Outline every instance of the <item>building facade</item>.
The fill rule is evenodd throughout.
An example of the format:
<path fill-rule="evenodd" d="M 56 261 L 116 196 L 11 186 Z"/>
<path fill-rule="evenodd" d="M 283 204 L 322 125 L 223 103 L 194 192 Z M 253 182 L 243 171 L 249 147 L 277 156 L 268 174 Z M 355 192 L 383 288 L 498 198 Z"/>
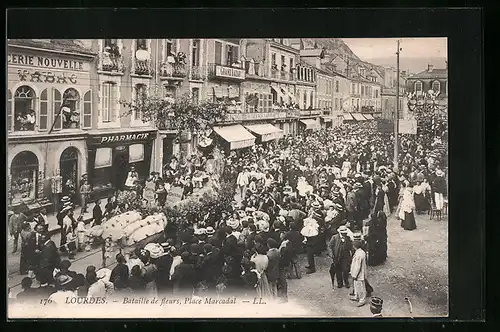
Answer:
<path fill-rule="evenodd" d="M 381 118 L 389 120 L 394 120 L 396 115 L 396 88 L 382 88 L 382 109 Z M 399 119 L 409 119 L 410 115 L 408 112 L 408 99 L 405 93 L 400 91 L 399 102 Z"/>
<path fill-rule="evenodd" d="M 438 94 L 436 99 L 442 104 L 447 105 L 448 93 L 448 73 L 447 62 L 446 64 L 446 68 L 442 69 L 435 69 L 433 65 L 428 65 L 427 70 L 421 72 L 413 75 L 409 76 L 406 81 L 406 87 L 407 91 L 418 96 L 422 95 L 430 90 L 432 90 Z"/>
<path fill-rule="evenodd" d="M 8 139 L 7 162 L 7 171 L 8 205 L 14 207 L 23 204 L 31 210 L 53 207 L 52 179 L 58 177 L 58 191 L 62 192 L 63 185 L 67 184 L 78 185 L 80 177 L 87 172 L 88 165 L 87 160 L 86 138 L 94 126 L 96 110 L 94 101 L 96 93 L 92 72 L 95 72 L 95 55 L 87 45 L 65 40 L 57 42 L 49 40 L 8 40 L 7 121 Z"/>

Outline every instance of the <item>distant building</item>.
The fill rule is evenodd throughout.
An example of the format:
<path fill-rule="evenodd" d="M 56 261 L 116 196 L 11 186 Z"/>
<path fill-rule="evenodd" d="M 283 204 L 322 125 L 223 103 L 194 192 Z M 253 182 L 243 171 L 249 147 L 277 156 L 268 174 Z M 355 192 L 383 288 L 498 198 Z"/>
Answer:
<path fill-rule="evenodd" d="M 448 92 L 448 74 L 447 61 L 446 64 L 446 68 L 442 69 L 435 69 L 434 66 L 429 64 L 427 70 L 421 72 L 408 77 L 406 83 L 406 88 L 409 93 L 414 93 L 418 96 L 428 92 L 429 90 L 433 90 L 434 92 L 439 93 L 437 99 L 444 104 L 447 104 Z"/>

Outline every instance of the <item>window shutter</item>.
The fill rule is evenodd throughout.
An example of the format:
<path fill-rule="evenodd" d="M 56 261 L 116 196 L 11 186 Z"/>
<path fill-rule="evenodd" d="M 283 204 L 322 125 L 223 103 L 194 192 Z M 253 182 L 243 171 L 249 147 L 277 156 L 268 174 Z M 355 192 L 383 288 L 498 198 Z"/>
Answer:
<path fill-rule="evenodd" d="M 12 93 L 9 89 L 8 91 L 8 95 L 7 114 L 7 125 L 8 131 L 11 131 L 12 129 L 12 117 L 13 119 L 12 112 Z"/>
<path fill-rule="evenodd" d="M 61 93 L 55 88 L 53 88 L 53 107 L 54 123 L 53 130 L 60 130 L 62 129 L 61 108 L 62 104 Z"/>
<path fill-rule="evenodd" d="M 91 129 L 92 125 L 92 91 L 90 90 L 84 94 L 83 113 L 83 118 L 82 122 L 83 124 L 82 128 L 85 129 Z"/>
<path fill-rule="evenodd" d="M 222 43 L 216 41 L 215 44 L 215 64 L 222 64 Z"/>
<path fill-rule="evenodd" d="M 111 122 L 115 122 L 117 118 L 117 114 L 119 110 L 119 109 L 116 98 L 116 85 L 114 84 L 110 84 L 109 87 L 109 96 L 110 100 L 109 104 L 110 120 Z"/>
<path fill-rule="evenodd" d="M 40 97 L 40 103 L 39 122 L 38 120 L 39 125 L 39 129 L 40 131 L 44 131 L 48 129 L 48 96 L 47 89 L 46 89 L 41 92 Z"/>
<path fill-rule="evenodd" d="M 231 62 L 231 64 L 233 63 L 237 63 L 239 60 L 239 48 L 238 46 L 234 46 L 233 48 L 233 52 L 232 54 L 233 58 Z"/>

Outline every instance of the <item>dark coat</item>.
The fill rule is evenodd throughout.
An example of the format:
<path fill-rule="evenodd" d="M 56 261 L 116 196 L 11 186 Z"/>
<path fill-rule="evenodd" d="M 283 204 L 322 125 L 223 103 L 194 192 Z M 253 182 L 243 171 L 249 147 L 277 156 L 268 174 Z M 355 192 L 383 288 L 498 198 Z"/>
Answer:
<path fill-rule="evenodd" d="M 200 267 L 201 279 L 207 282 L 208 285 L 215 285 L 218 278 L 222 273 L 222 268 L 224 263 L 221 255 L 219 251 L 214 251 L 205 256 L 202 261 Z"/>
<path fill-rule="evenodd" d="M 340 264 L 343 268 L 347 268 L 350 264 L 352 257 L 354 253 L 352 242 L 348 236 L 345 237 L 343 242 L 340 234 L 335 234 L 330 240 L 328 247 L 331 252 L 333 263 L 336 265 Z"/>
<path fill-rule="evenodd" d="M 173 261 L 173 257 L 170 255 L 165 255 L 160 257 L 153 260 L 154 265 L 157 267 L 156 279 L 156 283 L 158 288 L 164 288 L 169 283 L 170 275 L 170 271 Z"/>
<path fill-rule="evenodd" d="M 93 217 L 95 225 L 100 225 L 102 220 L 103 214 L 103 213 L 101 209 L 100 205 L 96 204 L 93 209 Z"/>
<path fill-rule="evenodd" d="M 347 193 L 346 198 L 346 211 L 351 212 L 351 213 L 356 211 L 358 209 L 358 205 L 356 196 L 355 192 L 351 191 Z"/>
<path fill-rule="evenodd" d="M 384 202 L 385 194 L 384 190 L 380 189 L 376 195 L 374 201 L 373 209 L 372 213 L 378 213 L 378 212 L 383 210 L 384 206 Z"/>
<path fill-rule="evenodd" d="M 280 253 L 278 249 L 270 249 L 267 254 L 267 256 L 269 260 L 268 266 L 266 270 L 266 274 L 269 282 L 272 283 L 278 282 L 277 281 L 279 275 L 279 271 Z"/>
<path fill-rule="evenodd" d="M 51 239 L 45 244 L 44 244 L 40 253 L 39 258 L 39 268 L 43 269 L 52 270 L 58 267 L 61 260 L 59 255 L 58 250 L 55 244 Z"/>
<path fill-rule="evenodd" d="M 195 285 L 196 281 L 196 275 L 194 265 L 183 262 L 175 267 L 174 272 L 171 278 L 173 283 L 174 291 L 192 291 Z"/>

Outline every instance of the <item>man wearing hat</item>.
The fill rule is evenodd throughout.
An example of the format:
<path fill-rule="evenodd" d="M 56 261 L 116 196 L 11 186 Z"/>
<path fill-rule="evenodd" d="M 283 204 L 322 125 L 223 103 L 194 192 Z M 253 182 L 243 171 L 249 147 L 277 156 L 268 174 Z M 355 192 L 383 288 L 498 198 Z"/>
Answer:
<path fill-rule="evenodd" d="M 372 313 L 374 318 L 375 317 L 379 317 L 379 318 L 383 317 L 381 312 L 382 310 L 383 301 L 381 298 L 377 297 L 372 297 L 370 303 L 370 310 Z"/>
<path fill-rule="evenodd" d="M 364 218 L 363 215 L 369 211 L 370 204 L 367 200 L 363 189 L 363 185 L 359 182 L 355 182 L 353 186 L 354 197 L 355 201 L 354 202 L 354 207 L 355 205 L 353 216 L 355 228 L 360 229 L 362 228 L 362 222 Z"/>
<path fill-rule="evenodd" d="M 337 280 L 337 287 L 342 288 L 343 286 L 350 287 L 349 282 L 349 276 L 351 259 L 353 254 L 353 245 L 348 235 L 348 230 L 346 226 L 339 226 L 337 234 L 333 235 L 328 245 L 329 254 L 332 259 L 332 263 L 329 271 L 332 283 L 332 287 L 334 287 L 334 276 Z"/>
<path fill-rule="evenodd" d="M 436 176 L 432 182 L 432 186 L 431 187 L 432 191 L 434 194 L 434 203 L 436 207 L 436 208 L 439 212 L 438 218 L 440 221 L 441 217 L 441 212 L 443 208 L 444 204 L 444 195 L 446 194 L 446 190 L 447 184 L 446 185 L 445 173 L 441 170 L 439 169 L 435 172 Z"/>
<path fill-rule="evenodd" d="M 355 250 L 354 256 L 353 256 L 350 269 L 350 274 L 353 279 L 354 287 L 354 295 L 349 298 L 352 300 L 358 302 L 357 306 L 360 307 L 366 305 L 366 297 L 367 293 L 365 285 L 365 281 L 367 272 L 366 254 L 362 247 L 363 247 L 362 235 L 358 233 L 353 235 L 353 246 Z"/>

